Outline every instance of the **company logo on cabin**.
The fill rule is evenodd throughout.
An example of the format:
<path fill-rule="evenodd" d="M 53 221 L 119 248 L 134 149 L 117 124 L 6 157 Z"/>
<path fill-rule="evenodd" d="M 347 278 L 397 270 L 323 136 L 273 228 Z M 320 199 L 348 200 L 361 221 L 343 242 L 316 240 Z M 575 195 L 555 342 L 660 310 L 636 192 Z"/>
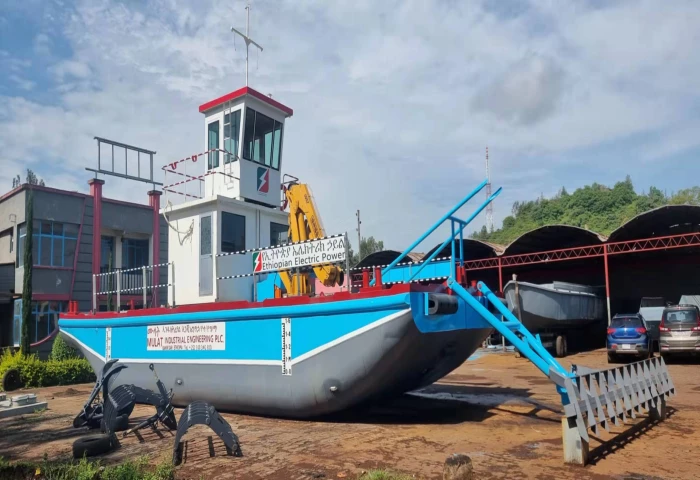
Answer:
<path fill-rule="evenodd" d="M 253 273 L 261 272 L 262 271 L 263 263 L 262 264 L 263 257 L 260 252 L 254 252 L 253 255 L 253 264 L 254 266 Z"/>
<path fill-rule="evenodd" d="M 257 192 L 267 194 L 269 191 L 269 179 L 270 175 L 269 168 L 261 167 L 257 167 Z"/>

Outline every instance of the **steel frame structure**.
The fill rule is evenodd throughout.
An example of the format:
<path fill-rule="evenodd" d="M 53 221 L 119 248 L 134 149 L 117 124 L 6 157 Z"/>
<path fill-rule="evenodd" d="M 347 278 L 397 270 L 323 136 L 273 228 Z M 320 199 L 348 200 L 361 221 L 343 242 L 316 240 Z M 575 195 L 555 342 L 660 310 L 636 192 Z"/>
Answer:
<path fill-rule="evenodd" d="M 499 291 L 503 292 L 503 268 L 580 259 L 603 257 L 604 261 L 604 268 L 608 317 L 608 323 L 610 319 L 610 293 L 608 256 L 615 255 L 649 252 L 661 250 L 695 247 L 700 247 L 700 232 L 674 235 L 626 241 L 605 243 L 598 245 L 560 249 L 522 254 L 502 256 L 493 258 L 465 261 L 463 262 L 467 272 L 471 271 L 497 268 L 499 273 Z"/>

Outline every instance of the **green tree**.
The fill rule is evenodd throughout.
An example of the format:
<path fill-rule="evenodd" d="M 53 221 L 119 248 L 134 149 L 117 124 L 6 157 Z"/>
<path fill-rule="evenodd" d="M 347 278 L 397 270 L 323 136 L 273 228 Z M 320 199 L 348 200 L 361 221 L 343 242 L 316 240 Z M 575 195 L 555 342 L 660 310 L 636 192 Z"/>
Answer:
<path fill-rule="evenodd" d="M 535 200 L 514 202 L 511 209 L 511 214 L 504 219 L 502 227 L 491 232 L 477 231 L 472 233 L 471 238 L 502 244 L 507 244 L 528 231 L 545 225 L 563 224 L 581 227 L 606 235 L 633 217 L 651 209 L 670 204 L 681 204 L 700 205 L 700 186 L 681 190 L 669 197 L 656 187 L 651 187 L 648 192 L 636 193 L 629 174 L 625 179 L 614 184 L 612 188 L 596 183 L 579 188 L 570 193 L 563 188 L 552 198 L 539 197 Z"/>
<path fill-rule="evenodd" d="M 32 283 L 33 261 L 32 241 L 33 233 L 33 191 L 30 187 L 27 194 L 26 213 L 26 234 L 24 242 L 23 275 L 22 306 L 22 320 L 20 346 L 20 351 L 22 355 L 28 355 L 30 351 L 30 323 L 32 311 Z"/>
<path fill-rule="evenodd" d="M 367 238 L 363 237 L 360 242 L 359 255 L 354 252 L 352 248 L 349 249 L 350 260 L 351 266 L 357 265 L 362 259 L 371 254 L 380 251 L 384 250 L 384 246 L 383 241 L 376 240 L 373 236 Z"/>

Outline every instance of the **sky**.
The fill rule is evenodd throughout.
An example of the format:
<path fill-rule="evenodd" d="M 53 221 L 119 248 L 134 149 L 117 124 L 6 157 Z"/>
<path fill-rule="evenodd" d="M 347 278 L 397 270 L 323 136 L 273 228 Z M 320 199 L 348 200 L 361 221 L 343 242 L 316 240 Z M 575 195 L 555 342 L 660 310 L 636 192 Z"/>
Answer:
<path fill-rule="evenodd" d="M 346 232 L 356 239 L 356 209 L 361 211 L 363 235 L 383 240 L 387 248 L 402 249 L 485 178 L 485 147 L 489 146 L 492 184 L 504 189 L 493 205 L 497 228 L 514 201 L 554 195 L 563 186 L 569 191 L 593 182 L 612 185 L 630 175 L 638 192 L 655 186 L 669 193 L 700 184 L 700 52 L 700 1 L 513 1 L 387 1 L 253 0 L 251 14 L 251 36 L 265 48 L 261 54 L 251 49 L 250 86 L 295 109 L 286 123 L 282 170 L 311 185 L 328 234 Z M 110 0 L 0 0 L 0 193 L 10 189 L 13 177 L 31 167 L 49 186 L 86 192 L 97 155 L 95 135 L 157 151 L 157 167 L 204 149 L 203 118 L 197 106 L 245 85 L 245 44 L 229 30 L 245 26 L 245 1 Z M 107 177 L 104 196 L 147 203 L 148 185 Z M 484 198 L 481 194 L 459 213 L 465 218 Z M 486 221 L 482 212 L 467 229 L 478 230 Z M 426 251 L 443 239 L 437 237 L 416 250 Z"/>

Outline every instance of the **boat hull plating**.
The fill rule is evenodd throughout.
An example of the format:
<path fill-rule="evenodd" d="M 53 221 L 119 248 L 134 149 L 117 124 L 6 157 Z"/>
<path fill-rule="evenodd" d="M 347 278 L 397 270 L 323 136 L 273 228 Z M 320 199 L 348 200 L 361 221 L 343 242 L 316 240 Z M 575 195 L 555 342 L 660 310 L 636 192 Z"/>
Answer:
<path fill-rule="evenodd" d="M 291 328 L 291 374 L 283 374 L 282 318 L 228 319 L 228 312 L 220 312 L 217 321 L 224 320 L 226 327 L 226 349 L 221 351 L 169 352 L 147 350 L 145 338 L 146 329 L 155 322 L 171 322 L 169 318 L 143 317 L 125 324 L 120 320 L 103 323 L 86 322 L 84 327 L 77 320 L 61 320 L 61 331 L 69 343 L 83 352 L 95 370 L 99 371 L 107 358 L 119 358 L 128 368 L 120 372 L 112 385 L 133 384 L 148 388 L 155 388 L 155 379 L 148 365 L 153 362 L 157 374 L 174 393 L 174 404 L 183 406 L 194 400 L 207 401 L 222 410 L 285 417 L 309 417 L 333 413 L 376 398 L 398 394 L 430 384 L 452 371 L 472 354 L 491 331 L 465 303 L 456 314 L 426 317 L 420 312 L 421 294 L 412 293 L 372 302 L 357 300 L 363 304 L 334 314 L 298 315 L 290 318 L 286 328 Z M 212 318 L 194 314 L 187 319 L 189 323 L 211 322 Z"/>

